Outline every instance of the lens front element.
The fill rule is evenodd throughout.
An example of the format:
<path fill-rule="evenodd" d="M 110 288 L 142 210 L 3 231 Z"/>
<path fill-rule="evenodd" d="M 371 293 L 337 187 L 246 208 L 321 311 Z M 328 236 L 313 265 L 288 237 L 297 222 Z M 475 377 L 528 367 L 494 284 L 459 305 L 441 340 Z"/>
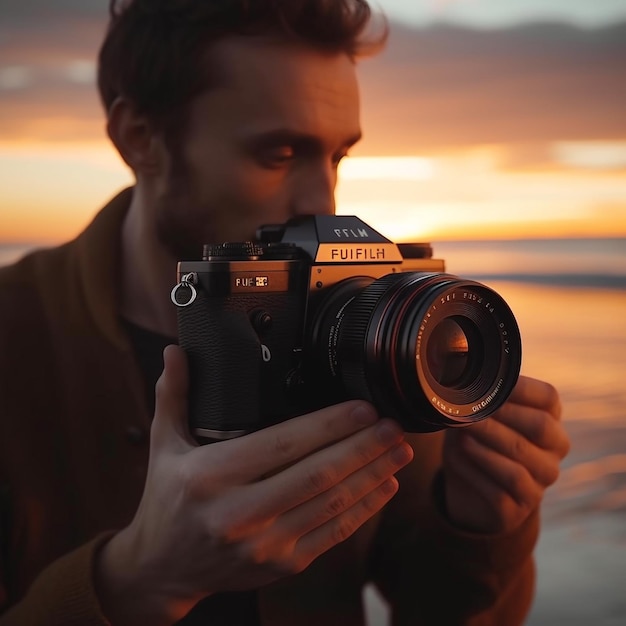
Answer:
<path fill-rule="evenodd" d="M 456 319 L 449 317 L 438 324 L 432 334 L 426 352 L 426 358 L 430 372 L 437 382 L 445 387 L 452 387 L 463 385 L 469 375 L 472 375 L 468 367 L 470 352 L 469 340 L 462 327 L 464 321 L 462 317 Z M 472 350 L 472 358 L 476 361 L 475 354 L 478 346 L 473 345 Z"/>

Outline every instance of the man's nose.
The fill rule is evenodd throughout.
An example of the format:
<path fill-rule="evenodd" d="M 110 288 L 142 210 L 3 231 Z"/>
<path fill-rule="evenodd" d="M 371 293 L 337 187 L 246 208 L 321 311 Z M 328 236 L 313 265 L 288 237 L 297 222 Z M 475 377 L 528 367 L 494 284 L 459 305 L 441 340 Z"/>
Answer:
<path fill-rule="evenodd" d="M 330 164 L 320 164 L 308 167 L 299 172 L 293 188 L 291 212 L 295 215 L 335 214 L 335 190 L 337 179 L 336 169 Z"/>

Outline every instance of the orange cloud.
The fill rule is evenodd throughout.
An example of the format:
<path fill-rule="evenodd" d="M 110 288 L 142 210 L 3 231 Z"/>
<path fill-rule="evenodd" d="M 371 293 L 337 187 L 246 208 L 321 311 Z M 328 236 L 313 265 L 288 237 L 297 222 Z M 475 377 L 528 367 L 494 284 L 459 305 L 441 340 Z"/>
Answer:
<path fill-rule="evenodd" d="M 626 85 L 623 62 L 626 57 L 626 23 L 593 31 L 558 24 L 529 25 L 503 30 L 480 31 L 448 26 L 414 29 L 394 26 L 388 48 L 382 55 L 361 64 L 366 140 L 362 148 L 377 154 L 409 154 L 461 145 L 484 144 L 544 143 L 556 140 L 589 140 L 626 138 Z"/>

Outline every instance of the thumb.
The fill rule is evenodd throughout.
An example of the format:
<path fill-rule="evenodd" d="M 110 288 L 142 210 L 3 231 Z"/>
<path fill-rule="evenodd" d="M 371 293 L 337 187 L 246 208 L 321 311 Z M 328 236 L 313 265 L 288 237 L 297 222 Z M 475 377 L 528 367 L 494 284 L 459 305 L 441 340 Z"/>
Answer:
<path fill-rule="evenodd" d="M 183 350 L 175 345 L 170 345 L 165 348 L 163 355 L 164 361 L 164 369 L 156 384 L 155 393 L 155 413 L 152 428 L 152 437 L 156 445 L 160 447 L 175 447 L 187 449 L 197 446 L 189 433 L 187 408 L 188 402 L 188 372 L 187 359 Z"/>

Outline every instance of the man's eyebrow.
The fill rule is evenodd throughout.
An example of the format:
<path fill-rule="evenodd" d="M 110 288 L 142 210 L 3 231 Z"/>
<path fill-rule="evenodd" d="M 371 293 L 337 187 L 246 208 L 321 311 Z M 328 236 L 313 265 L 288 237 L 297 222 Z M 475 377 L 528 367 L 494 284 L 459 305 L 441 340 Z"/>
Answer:
<path fill-rule="evenodd" d="M 265 132 L 261 131 L 253 134 L 247 138 L 246 142 L 256 147 L 272 146 L 290 143 L 320 147 L 324 143 L 318 136 L 285 128 Z M 358 142 L 363 137 L 360 131 L 354 135 L 348 136 L 339 144 L 344 148 L 349 148 Z"/>

